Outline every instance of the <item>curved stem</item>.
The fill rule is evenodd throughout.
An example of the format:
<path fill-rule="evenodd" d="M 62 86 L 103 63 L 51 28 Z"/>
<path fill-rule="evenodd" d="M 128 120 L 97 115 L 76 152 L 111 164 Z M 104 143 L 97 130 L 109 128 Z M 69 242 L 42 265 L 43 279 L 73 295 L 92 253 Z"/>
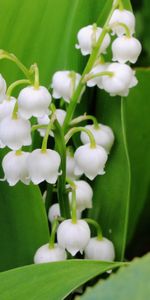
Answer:
<path fill-rule="evenodd" d="M 66 135 L 65 136 L 65 137 L 66 145 L 70 139 L 75 133 L 83 131 L 84 132 L 88 135 L 90 142 L 91 148 L 95 148 L 96 146 L 95 138 L 94 137 L 91 131 L 87 129 L 84 127 L 75 127 L 71 129 L 70 129 Z"/>
<path fill-rule="evenodd" d="M 50 238 L 49 244 L 49 248 L 52 248 L 50 249 L 54 248 L 55 242 L 55 238 L 56 232 L 58 225 L 59 224 L 57 219 L 53 221 L 51 233 Z"/>
<path fill-rule="evenodd" d="M 14 106 L 14 108 L 12 114 L 12 119 L 17 119 L 18 117 L 18 102 L 17 100 Z"/>
<path fill-rule="evenodd" d="M 102 240 L 103 238 L 102 231 L 100 226 L 95 220 L 88 218 L 83 219 L 89 224 L 93 225 L 96 229 L 97 233 L 97 238 L 98 240 Z"/>
<path fill-rule="evenodd" d="M 22 62 L 13 54 L 3 50 L 0 50 L 0 59 L 7 59 L 15 63 L 24 74 L 30 81 L 31 79 L 31 74 L 30 72 Z"/>
<path fill-rule="evenodd" d="M 38 125 L 33 125 L 31 129 L 32 132 L 39 129 L 46 129 L 48 125 L 43 125 L 45 124 L 41 125 L 37 124 Z"/>
<path fill-rule="evenodd" d="M 30 80 L 26 79 L 20 79 L 22 80 L 18 80 L 14 82 L 9 86 L 7 90 L 6 95 L 8 98 L 9 99 L 10 99 L 13 89 L 18 86 L 22 84 L 30 84 Z"/>
<path fill-rule="evenodd" d="M 126 33 L 126 35 L 129 39 L 131 36 L 131 35 L 129 27 L 125 24 L 121 22 L 116 22 L 112 24 L 114 25 L 112 26 L 116 26 L 116 25 L 120 26 L 124 28 Z"/>
<path fill-rule="evenodd" d="M 75 181 L 73 181 L 69 178 L 67 176 L 66 181 L 67 182 L 68 182 L 71 188 L 72 197 L 71 202 L 71 211 L 72 223 L 75 224 L 77 223 L 77 212 L 76 197 L 76 186 L 74 182 Z"/>
<path fill-rule="evenodd" d="M 84 84 L 85 83 L 90 80 L 101 76 L 107 76 L 111 77 L 115 74 L 113 72 L 105 71 L 101 72 L 95 74 L 92 74 L 92 73 L 85 76 L 83 80 Z"/>
<path fill-rule="evenodd" d="M 73 126 L 81 122 L 88 120 L 92 120 L 93 122 L 94 128 L 96 129 L 97 127 L 97 130 L 100 126 L 96 118 L 97 117 L 95 117 L 91 115 L 86 115 L 86 112 L 85 114 L 74 119 L 70 122 L 71 127 L 73 124 Z"/>
<path fill-rule="evenodd" d="M 106 34 L 108 30 L 108 25 L 111 17 L 114 11 L 118 5 L 118 1 L 115 1 L 117 2 L 113 5 L 111 10 L 105 23 L 100 36 L 94 48 L 93 49 L 92 53 L 90 56 L 86 66 L 83 72 L 79 83 L 73 95 L 69 105 L 67 111 L 63 126 L 64 132 L 66 132 L 73 115 L 76 107 L 77 103 L 85 89 L 85 84 L 81 81 L 83 81 L 84 76 L 90 72 L 98 56 L 99 52 L 99 50 L 102 44 Z"/>

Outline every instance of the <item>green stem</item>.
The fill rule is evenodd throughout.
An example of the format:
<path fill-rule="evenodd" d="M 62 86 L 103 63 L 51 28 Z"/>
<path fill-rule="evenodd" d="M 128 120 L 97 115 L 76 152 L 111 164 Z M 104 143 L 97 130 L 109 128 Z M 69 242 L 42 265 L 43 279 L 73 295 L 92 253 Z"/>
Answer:
<path fill-rule="evenodd" d="M 114 11 L 118 5 L 118 0 L 112 7 L 112 8 L 104 25 L 103 29 L 99 38 L 90 56 L 86 66 L 83 72 L 79 83 L 73 95 L 69 105 L 67 111 L 63 126 L 64 132 L 66 132 L 70 122 L 73 116 L 77 103 L 83 92 L 85 87 L 85 85 L 83 82 L 83 80 L 84 76 L 90 72 L 98 56 L 100 47 L 101 47 L 103 41 L 108 30 L 108 27 L 110 19 Z"/>
<path fill-rule="evenodd" d="M 32 132 L 39 129 L 46 129 L 48 125 L 43 125 L 45 124 L 41 125 L 37 124 L 38 125 L 33 125 L 31 130 Z"/>
<path fill-rule="evenodd" d="M 119 10 L 123 10 L 124 8 L 124 6 L 122 0 L 119 0 Z"/>
<path fill-rule="evenodd" d="M 96 118 L 97 117 L 95 117 L 91 115 L 87 115 L 85 114 L 83 115 L 73 119 L 70 123 L 71 126 L 73 126 L 81 122 L 88 120 L 92 120 L 93 122 L 94 127 L 95 129 L 99 129 L 100 126 Z"/>
<path fill-rule="evenodd" d="M 70 139 L 75 133 L 83 131 L 84 132 L 88 135 L 90 142 L 90 144 L 91 148 L 95 148 L 96 146 L 95 138 L 94 137 L 91 131 L 87 129 L 84 127 L 73 127 L 75 128 L 71 128 L 65 136 L 66 145 Z"/>
<path fill-rule="evenodd" d="M 39 70 L 37 64 L 36 63 L 34 64 L 30 67 L 30 71 L 33 72 L 34 72 L 34 87 L 35 89 L 39 89 Z"/>
<path fill-rule="evenodd" d="M 0 50 L 0 59 L 7 59 L 15 63 L 24 74 L 30 81 L 31 79 L 31 74 L 30 72 L 26 67 L 14 54 L 7 52 L 3 50 Z"/>
<path fill-rule="evenodd" d="M 13 89 L 18 86 L 22 84 L 30 84 L 30 80 L 26 79 L 21 79 L 23 80 L 18 80 L 12 83 L 8 88 L 6 94 L 8 99 L 10 99 L 10 98 L 12 94 Z"/>
<path fill-rule="evenodd" d="M 74 182 L 69 178 L 66 178 L 66 182 L 68 182 L 71 188 L 72 197 L 71 202 L 71 211 L 72 223 L 75 224 L 77 223 L 77 213 L 76 198 L 76 186 Z"/>
<path fill-rule="evenodd" d="M 112 24 L 114 25 L 112 26 L 120 26 L 124 28 L 126 33 L 126 35 L 129 39 L 131 36 L 131 35 L 129 27 L 125 24 L 121 22 L 116 22 Z"/>
<path fill-rule="evenodd" d="M 90 80 L 101 76 L 107 76 L 111 77 L 115 74 L 113 72 L 105 71 L 101 72 L 95 74 L 92 74 L 92 73 L 85 76 L 83 80 L 84 84 L 85 83 Z"/>
<path fill-rule="evenodd" d="M 47 126 L 45 135 L 43 139 L 41 150 L 42 152 L 46 152 L 47 148 L 47 146 L 49 135 L 50 130 L 53 128 L 53 124 L 55 119 L 55 115 L 52 115 L 51 119 L 48 125 Z"/>
<path fill-rule="evenodd" d="M 88 218 L 83 219 L 89 224 L 93 225 L 96 229 L 97 233 L 97 238 L 98 240 L 102 240 L 103 238 L 102 231 L 100 226 L 95 220 Z"/>
<path fill-rule="evenodd" d="M 51 233 L 50 237 L 49 246 L 50 249 L 53 249 L 55 245 L 55 238 L 56 232 L 58 225 L 58 220 L 57 219 L 53 221 Z"/>
<path fill-rule="evenodd" d="M 18 117 L 18 101 L 16 101 L 12 114 L 12 119 L 16 120 Z"/>

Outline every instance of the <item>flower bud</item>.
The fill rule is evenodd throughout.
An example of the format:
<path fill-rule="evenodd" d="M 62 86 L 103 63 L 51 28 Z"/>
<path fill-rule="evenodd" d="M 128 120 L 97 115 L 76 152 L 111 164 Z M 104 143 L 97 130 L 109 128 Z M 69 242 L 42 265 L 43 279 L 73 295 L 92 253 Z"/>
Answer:
<path fill-rule="evenodd" d="M 53 97 L 56 99 L 62 98 L 67 102 L 69 103 L 74 91 L 76 88 L 80 80 L 81 76 L 80 74 L 70 71 L 58 71 L 53 75 L 52 82 L 53 93 Z"/>
<path fill-rule="evenodd" d="M 109 24 L 114 34 L 118 34 L 116 35 L 120 36 L 126 33 L 126 31 L 124 27 L 116 23 L 121 23 L 125 24 L 128 28 L 130 32 L 131 36 L 135 31 L 135 17 L 133 13 L 129 11 L 124 9 L 122 10 L 117 9 L 115 10 L 114 10 L 113 14 L 109 22 Z"/>
<path fill-rule="evenodd" d="M 112 42 L 113 61 L 117 61 L 121 63 L 125 63 L 128 61 L 132 63 L 135 63 L 137 60 L 141 52 L 142 48 L 141 44 L 137 39 L 133 37 L 121 36 L 114 40 L 113 44 Z"/>
<path fill-rule="evenodd" d="M 108 66 L 107 71 L 111 72 L 114 74 L 111 76 L 103 76 L 102 81 L 103 87 L 106 92 L 110 93 L 111 96 L 117 96 L 115 95 L 124 96 L 122 97 L 128 96 L 129 90 L 129 88 L 135 87 L 138 82 L 135 76 L 134 75 L 135 73 L 128 65 L 124 64 L 117 63 L 113 63 Z"/>
<path fill-rule="evenodd" d="M 49 209 L 48 214 L 48 218 L 51 223 L 53 223 L 53 221 L 59 217 L 60 217 L 60 208 L 58 203 L 56 203 L 52 205 Z"/>
<path fill-rule="evenodd" d="M 5 155 L 2 161 L 2 166 L 5 176 L 5 177 L 8 182 L 10 186 L 14 186 L 18 181 L 22 181 L 25 184 L 29 184 L 28 172 L 26 163 L 29 153 L 20 151 L 21 152 L 17 153 L 14 151 L 10 151 L 9 153 Z"/>
<path fill-rule="evenodd" d="M 98 128 L 93 125 L 86 125 L 85 128 L 89 130 L 90 130 L 94 137 L 97 145 L 99 145 L 105 148 L 106 152 L 109 153 L 114 142 L 114 136 L 113 132 L 111 128 L 105 125 L 101 124 L 99 124 Z M 88 135 L 84 132 L 82 130 L 80 137 L 83 144 L 85 144 L 89 143 L 89 139 Z"/>
<path fill-rule="evenodd" d="M 5 99 L 6 95 L 5 96 L 6 92 L 6 82 L 0 73 L 0 103 Z"/>
<path fill-rule="evenodd" d="M 66 114 L 66 111 L 65 111 L 61 109 L 56 109 L 55 114 L 57 120 L 62 127 Z M 45 115 L 42 117 L 37 118 L 38 124 L 41 125 L 48 125 L 50 121 L 50 119 L 48 115 Z M 45 136 L 46 130 L 45 128 L 42 128 L 38 129 L 39 132 L 42 137 L 44 137 Z M 52 136 L 54 136 L 53 132 L 51 130 L 49 134 Z"/>
<path fill-rule="evenodd" d="M 75 174 L 78 175 L 82 175 L 83 173 L 91 180 L 93 180 L 97 175 L 101 175 L 105 174 L 104 170 L 105 164 L 107 160 L 108 157 L 106 152 L 104 148 L 98 145 L 97 144 L 95 148 L 92 148 L 90 144 L 86 144 L 86 145 L 81 146 L 76 150 L 75 155 L 75 163 L 76 161 Z"/>
<path fill-rule="evenodd" d="M 27 162 L 27 166 L 30 178 L 34 184 L 38 184 L 44 181 L 45 179 L 48 183 L 55 184 L 56 182 L 59 174 L 58 170 L 60 165 L 60 157 L 58 153 L 56 151 L 48 149 L 44 152 L 43 153 L 41 149 L 35 149 L 28 157 Z"/>
<path fill-rule="evenodd" d="M 63 249 L 56 243 L 54 246 L 54 248 L 50 248 L 48 243 L 40 247 L 36 252 L 34 256 L 34 262 L 35 264 L 51 262 L 59 261 L 63 261 L 66 260 L 67 256 L 66 251 Z"/>
<path fill-rule="evenodd" d="M 21 148 L 22 146 L 26 146 L 31 145 L 32 140 L 31 139 L 31 126 L 29 121 L 27 120 L 22 119 L 19 117 L 16 119 L 14 119 L 10 116 L 6 116 L 0 123 L 0 139 L 3 144 L 13 150 L 17 150 Z"/>
<path fill-rule="evenodd" d="M 99 77 L 96 77 L 87 81 L 87 85 L 88 87 L 92 87 L 96 85 L 101 89 L 103 89 L 102 80 L 102 76 L 97 76 Z M 92 68 L 91 72 L 88 74 L 94 75 L 98 73 L 106 71 L 107 66 L 108 68 L 108 63 L 101 63 Z"/>
<path fill-rule="evenodd" d="M 88 259 L 96 260 L 107 261 L 113 261 L 115 258 L 115 252 L 113 243 L 109 240 L 105 238 L 102 238 L 102 240 L 98 240 L 97 237 L 92 237 L 94 238 L 91 238 L 86 248 L 85 249 L 85 258 Z"/>
<path fill-rule="evenodd" d="M 6 117 L 7 116 L 12 114 L 16 101 L 17 100 L 13 97 L 11 97 L 9 101 L 8 99 L 7 101 L 6 96 L 2 103 L 0 103 L 0 121 Z"/>
<path fill-rule="evenodd" d="M 77 223 L 73 224 L 71 219 L 70 219 L 63 221 L 59 226 L 57 232 L 57 238 L 59 246 L 67 250 L 74 257 L 79 250 L 81 254 L 82 254 L 90 239 L 90 230 L 88 224 L 83 220 L 78 220 Z"/>
<path fill-rule="evenodd" d="M 37 117 L 41 117 L 44 115 L 49 113 L 49 112 L 48 108 L 51 102 L 51 96 L 48 90 L 43 86 L 39 86 L 39 88 L 34 88 L 34 86 L 28 86 L 21 90 L 21 91 L 18 98 L 18 109 L 20 116 L 24 118 L 24 119 L 28 119 L 32 117 L 33 116 Z"/>
<path fill-rule="evenodd" d="M 93 49 L 101 34 L 102 30 L 102 28 L 98 27 L 95 26 L 95 24 L 93 25 L 89 25 L 80 29 L 77 35 L 78 44 L 76 46 L 77 49 L 81 49 L 81 53 L 85 56 L 86 55 L 91 54 Z M 100 48 L 99 53 L 105 53 L 108 46 L 109 46 L 110 42 L 110 37 L 108 33 L 107 33 L 104 38 L 102 44 Z"/>
<path fill-rule="evenodd" d="M 88 208 L 92 208 L 92 203 L 93 191 L 91 187 L 86 181 L 80 180 L 78 181 L 74 181 L 76 188 L 76 204 L 77 208 L 81 213 L 84 209 Z M 71 204 L 72 198 L 72 192 L 69 192 L 69 200 Z"/>

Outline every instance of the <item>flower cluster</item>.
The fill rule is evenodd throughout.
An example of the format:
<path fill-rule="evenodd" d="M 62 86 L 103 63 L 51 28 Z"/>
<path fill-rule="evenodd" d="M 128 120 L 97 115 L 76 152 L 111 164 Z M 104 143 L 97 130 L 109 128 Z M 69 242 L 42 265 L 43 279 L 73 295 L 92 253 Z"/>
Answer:
<path fill-rule="evenodd" d="M 109 126 L 99 123 L 95 117 L 87 114 L 73 118 L 76 105 L 80 102 L 86 86 L 91 87 L 95 86 L 106 91 L 112 96 L 127 96 L 130 88 L 134 87 L 137 83 L 135 73 L 126 62 L 135 63 L 141 51 L 141 44 L 133 35 L 135 31 L 135 16 L 129 11 L 119 8 L 120 1 L 116 1 L 110 14 L 103 28 L 99 27 L 95 24 L 81 28 L 77 35 L 78 43 L 75 47 L 84 55 L 90 55 L 90 59 L 82 75 L 70 70 L 57 71 L 52 77 L 51 92 L 45 87 L 39 84 L 39 71 L 36 64 L 32 65 L 30 69 L 22 68 L 27 79 L 15 81 L 7 90 L 4 78 L 0 74 L 0 148 L 8 147 L 10 151 L 3 157 L 2 165 L 5 180 L 12 186 L 21 181 L 25 184 L 33 183 L 37 185 L 44 181 L 55 186 L 58 194 L 59 203 L 54 203 L 49 209 L 48 216 L 51 226 L 50 242 L 40 247 L 35 254 L 34 259 L 35 263 L 63 260 L 67 259 L 67 252 L 74 256 L 79 252 L 85 255 L 85 259 L 114 260 L 115 252 L 113 243 L 103 236 L 100 226 L 94 219 L 82 219 L 82 212 L 93 207 L 93 189 L 87 181 L 86 176 L 91 182 L 96 176 L 105 174 L 105 166 L 115 139 L 114 132 Z M 32 136 L 36 129 L 42 138 L 41 148 L 35 149 L 31 152 L 26 146 L 32 146 Z M 19 93 L 18 98 L 12 97 L 13 88 L 21 84 L 28 84 Z M 72 136 L 79 132 L 82 145 L 75 149 Z M 112 62 L 105 61 L 105 55 L 110 44 L 112 51 Z M 96 226 L 97 235 L 91 238 L 90 225 Z M 54 139 L 55 145 L 55 150 L 48 148 L 49 139 Z M 79 126 L 79 122 L 91 122 L 84 126 Z M 117 36 L 111 44 L 111 34 Z M 56 99 L 61 99 L 60 108 Z M 6 55 L 11 59 L 11 53 Z M 85 174 L 85 179 L 80 177 Z M 62 199 L 62 192 L 65 197 Z"/>

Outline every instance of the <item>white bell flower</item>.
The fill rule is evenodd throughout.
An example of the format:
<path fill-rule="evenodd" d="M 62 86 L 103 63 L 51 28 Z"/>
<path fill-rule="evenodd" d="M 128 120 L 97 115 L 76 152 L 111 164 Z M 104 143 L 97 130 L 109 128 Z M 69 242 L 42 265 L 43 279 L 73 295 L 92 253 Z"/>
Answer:
<path fill-rule="evenodd" d="M 60 160 L 61 160 L 59 155 L 56 151 L 48 149 L 44 152 L 43 153 L 41 149 L 35 149 L 28 157 L 27 162 L 27 166 L 30 178 L 34 184 L 38 184 L 46 180 L 48 183 L 55 184 L 57 180 L 59 174 L 58 170 L 60 165 Z"/>
<path fill-rule="evenodd" d="M 92 68 L 91 73 L 90 71 L 89 75 L 94 75 L 98 73 L 106 71 L 107 66 L 108 68 L 108 63 L 99 63 L 99 64 Z M 92 87 L 96 85 L 101 89 L 103 89 L 102 80 L 102 76 L 98 76 L 100 77 L 96 77 L 87 81 L 87 85 L 88 87 Z"/>
<path fill-rule="evenodd" d="M 113 61 L 117 61 L 121 63 L 125 63 L 128 61 L 132 63 L 135 63 L 137 60 L 141 52 L 142 48 L 141 44 L 137 39 L 133 37 L 121 36 L 114 40 L 113 44 L 112 42 Z"/>
<path fill-rule="evenodd" d="M 56 203 L 52 205 L 49 209 L 48 214 L 48 218 L 51 223 L 53 223 L 54 220 L 61 216 L 60 212 L 60 208 L 58 203 Z"/>
<path fill-rule="evenodd" d="M 57 243 L 55 243 L 54 248 L 50 248 L 48 243 L 40 247 L 36 252 L 34 256 L 34 262 L 35 264 L 44 263 L 59 261 L 63 261 L 67 259 L 67 255 L 65 250 L 60 247 L 59 246 Z"/>
<path fill-rule="evenodd" d="M 89 130 L 90 130 L 93 135 L 97 145 L 99 145 L 105 148 L 106 152 L 109 153 L 114 142 L 114 135 L 112 129 L 108 126 L 101 124 L 99 124 L 98 128 L 93 126 L 95 125 L 94 124 L 92 125 L 86 125 L 85 128 Z M 89 143 L 89 139 L 88 135 L 84 132 L 82 130 L 80 137 L 83 144 L 85 144 Z"/>
<path fill-rule="evenodd" d="M 75 172 L 76 175 L 80 175 L 84 174 L 91 180 L 93 180 L 97 175 L 101 175 L 105 174 L 104 168 L 108 157 L 107 153 L 104 148 L 98 145 L 97 144 L 95 148 L 92 148 L 90 144 L 88 144 L 78 147 L 74 155 L 76 163 Z"/>
<path fill-rule="evenodd" d="M 109 22 L 109 26 L 110 26 L 114 34 L 118 34 L 116 35 L 120 36 L 126 33 L 126 31 L 124 27 L 116 23 L 122 23 L 126 25 L 127 26 L 129 30 L 131 35 L 135 32 L 135 17 L 133 13 L 129 11 L 124 9 L 122 10 L 117 9 L 115 10 L 114 10 L 113 14 Z"/>
<path fill-rule="evenodd" d="M 21 117 L 22 117 L 25 119 L 29 119 L 33 116 L 37 117 L 41 117 L 46 114 L 49 114 L 49 112 L 48 108 L 51 102 L 51 96 L 48 90 L 43 86 L 39 86 L 39 88 L 37 89 L 33 87 L 35 86 L 28 86 L 21 90 L 20 94 L 19 92 L 18 103 L 18 111 Z"/>
<path fill-rule="evenodd" d="M 86 181 L 80 180 L 78 181 L 74 181 L 74 183 L 76 187 L 76 204 L 77 208 L 81 213 L 84 209 L 88 208 L 92 208 L 92 203 L 93 191 L 91 187 Z M 69 198 L 70 204 L 72 200 L 72 192 L 69 192 L 68 196 Z"/>
<path fill-rule="evenodd" d="M 113 243 L 109 240 L 103 237 L 102 240 L 98 240 L 97 237 L 92 237 L 94 238 L 91 238 L 86 248 L 85 249 L 85 258 L 88 259 L 96 260 L 109 261 L 113 261 L 115 258 L 115 251 Z"/>
<path fill-rule="evenodd" d="M 15 119 L 13 119 L 10 115 L 6 117 L 0 122 L 0 139 L 3 144 L 13 150 L 17 150 L 21 148 L 22 146 L 26 146 L 31 145 L 32 142 L 31 137 L 31 125 L 29 121 L 27 120 L 22 119 L 19 117 Z"/>
<path fill-rule="evenodd" d="M 0 139 L 0 149 L 5 148 L 5 146 L 1 141 Z"/>
<path fill-rule="evenodd" d="M 77 223 L 73 224 L 71 219 L 70 219 L 63 221 L 59 226 L 57 232 L 57 238 L 59 246 L 67 250 L 74 257 L 79 250 L 81 254 L 82 254 L 88 243 L 90 239 L 90 229 L 87 223 L 83 220 L 77 220 Z"/>
<path fill-rule="evenodd" d="M 12 97 L 8 100 L 5 96 L 5 98 L 1 104 L 0 102 L 0 121 L 6 117 L 7 116 L 12 114 L 16 101 L 17 100 L 13 97 Z"/>
<path fill-rule="evenodd" d="M 6 82 L 4 78 L 3 78 L 1 74 L 0 75 L 0 103 L 5 99 L 6 95 Z"/>
<path fill-rule="evenodd" d="M 111 76 L 103 76 L 102 81 L 103 86 L 104 90 L 110 94 L 110 96 L 117 96 L 115 95 L 126 97 L 124 96 L 128 96 L 129 90 L 129 88 L 131 88 L 137 85 L 138 82 L 134 74 L 135 74 L 135 70 L 134 72 L 128 65 L 119 63 L 113 63 L 108 66 L 107 71 L 111 72 L 114 74 Z"/>
<path fill-rule="evenodd" d="M 87 55 L 91 54 L 93 49 L 101 34 L 103 28 L 97 27 L 94 25 L 89 25 L 80 29 L 77 35 L 78 45 L 77 43 L 76 48 L 81 50 L 82 55 Z M 110 37 L 108 33 L 105 36 L 99 51 L 99 53 L 105 53 L 108 46 L 109 46 L 110 42 Z"/>
<path fill-rule="evenodd" d="M 18 153 L 15 151 L 10 151 L 9 153 L 5 155 L 2 161 L 2 167 L 5 175 L 5 179 L 6 179 L 10 186 L 14 186 L 18 181 L 22 181 L 25 184 L 29 184 L 28 172 L 26 163 L 29 153 L 25 152 L 22 151 Z"/>
<path fill-rule="evenodd" d="M 66 111 L 65 111 L 61 109 L 56 109 L 55 114 L 57 120 L 61 126 L 63 125 L 66 114 Z M 37 118 L 38 124 L 41 125 L 48 125 L 50 121 L 50 117 L 47 115 L 45 115 L 42 117 Z M 38 129 L 39 132 L 42 137 L 44 137 L 45 136 L 46 130 L 45 128 L 42 128 Z M 49 132 L 50 136 L 54 136 L 53 132 L 51 131 Z"/>
<path fill-rule="evenodd" d="M 74 91 L 78 85 L 79 81 L 80 81 L 81 75 L 77 73 L 70 71 L 57 71 L 53 76 L 52 80 L 52 84 L 53 92 L 52 94 L 55 99 L 63 98 L 65 101 L 69 103 Z"/>

